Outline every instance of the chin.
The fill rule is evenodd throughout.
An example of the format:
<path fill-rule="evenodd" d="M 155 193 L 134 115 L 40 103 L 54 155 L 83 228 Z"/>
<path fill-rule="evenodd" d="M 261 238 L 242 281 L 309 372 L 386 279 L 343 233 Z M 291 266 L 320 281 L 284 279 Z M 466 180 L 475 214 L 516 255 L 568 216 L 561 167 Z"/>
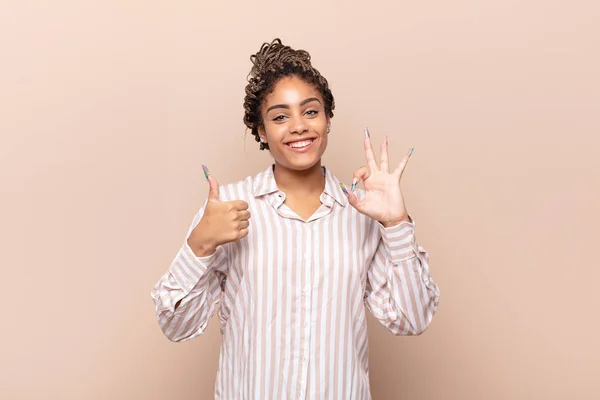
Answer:
<path fill-rule="evenodd" d="M 302 171 L 307 170 L 313 167 L 318 164 L 321 159 L 321 155 L 316 154 L 312 155 L 303 155 L 303 157 L 296 157 L 294 158 L 284 157 L 283 160 L 279 159 L 275 159 L 277 163 L 286 168 L 291 170 Z"/>
<path fill-rule="evenodd" d="M 320 158 L 311 162 L 301 163 L 299 163 L 295 164 L 293 169 L 300 171 L 304 171 L 309 169 L 315 166 L 320 160 Z"/>

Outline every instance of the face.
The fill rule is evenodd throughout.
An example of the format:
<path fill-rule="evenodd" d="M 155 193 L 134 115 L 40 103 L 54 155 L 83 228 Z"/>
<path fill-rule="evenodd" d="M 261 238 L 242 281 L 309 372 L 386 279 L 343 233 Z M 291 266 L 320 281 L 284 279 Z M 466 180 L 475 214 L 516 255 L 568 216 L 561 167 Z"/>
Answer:
<path fill-rule="evenodd" d="M 316 88 L 296 76 L 282 78 L 277 84 L 272 93 L 265 97 L 262 107 L 263 127 L 259 128 L 259 135 L 268 143 L 271 153 L 277 164 L 285 168 L 299 171 L 309 169 L 319 162 L 327 146 L 327 131 L 329 120 L 325 113 L 324 100 Z"/>

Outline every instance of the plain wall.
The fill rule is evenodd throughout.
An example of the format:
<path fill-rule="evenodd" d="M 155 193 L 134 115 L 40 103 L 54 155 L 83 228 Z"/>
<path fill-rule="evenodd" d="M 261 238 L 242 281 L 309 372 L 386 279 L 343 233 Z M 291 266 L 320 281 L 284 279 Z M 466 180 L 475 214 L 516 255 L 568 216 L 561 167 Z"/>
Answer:
<path fill-rule="evenodd" d="M 334 92 L 336 108 L 324 164 L 348 184 L 354 169 L 364 164 L 362 130 L 367 124 L 377 145 L 388 133 L 393 164 L 411 147 L 416 148 L 401 183 L 407 208 L 416 221 L 418 242 L 430 252 L 431 273 L 441 290 L 440 306 L 430 328 L 419 337 L 394 337 L 370 317 L 369 326 L 372 394 L 375 399 L 588 399 L 599 397 L 598 234 L 600 194 L 600 7 L 596 1 L 504 0 L 323 2 L 85 1 L 0 1 L 0 225 L 2 298 L 0 397 L 4 399 L 212 399 L 220 342 L 218 322 L 214 317 L 206 334 L 187 343 L 170 343 L 158 328 L 150 292 L 175 255 L 195 214 L 209 190 L 200 167 L 204 163 L 222 184 L 257 174 L 271 162 L 242 124 L 245 80 L 251 65 L 248 57 L 264 42 L 280 36 L 287 45 L 308 50 Z"/>

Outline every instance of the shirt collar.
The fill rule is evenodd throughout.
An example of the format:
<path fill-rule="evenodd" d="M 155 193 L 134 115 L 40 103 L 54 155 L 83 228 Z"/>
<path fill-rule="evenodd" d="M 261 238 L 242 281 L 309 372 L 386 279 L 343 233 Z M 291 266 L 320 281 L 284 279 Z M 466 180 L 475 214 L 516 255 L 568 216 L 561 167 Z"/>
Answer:
<path fill-rule="evenodd" d="M 264 171 L 255 176 L 253 186 L 253 193 L 255 197 L 263 196 L 264 195 L 279 191 L 275 181 L 273 172 L 274 164 L 267 167 Z"/>
<path fill-rule="evenodd" d="M 280 191 L 276 183 L 273 172 L 274 164 L 267 167 L 264 171 L 255 176 L 253 187 L 253 193 L 255 197 L 258 197 Z M 340 188 L 338 179 L 332 174 L 330 170 L 323 166 L 326 178 L 324 192 L 327 195 L 331 197 L 341 205 L 346 206 L 347 202 L 347 198 Z"/>
<path fill-rule="evenodd" d="M 337 201 L 341 205 L 345 207 L 348 201 L 346 196 L 341 189 L 339 180 L 332 174 L 330 170 L 324 167 L 326 179 L 324 193 L 328 195 Z"/>

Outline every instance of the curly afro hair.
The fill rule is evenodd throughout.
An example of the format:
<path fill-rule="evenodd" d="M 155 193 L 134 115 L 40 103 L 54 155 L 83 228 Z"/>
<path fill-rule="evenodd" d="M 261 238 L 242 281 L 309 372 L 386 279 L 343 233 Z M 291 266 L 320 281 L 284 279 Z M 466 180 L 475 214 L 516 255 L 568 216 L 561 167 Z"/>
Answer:
<path fill-rule="evenodd" d="M 333 112 L 335 105 L 333 96 L 326 79 L 311 64 L 309 53 L 303 50 L 295 50 L 288 46 L 282 44 L 281 39 L 277 38 L 270 43 L 264 43 L 258 52 L 249 57 L 253 64 L 252 68 L 247 78 L 248 83 L 245 89 L 244 110 L 245 108 L 244 123 L 250 129 L 256 141 L 260 143 L 260 150 L 269 149 L 268 144 L 260 142 L 259 129 L 263 124 L 261 109 L 265 97 L 273 91 L 277 82 L 284 77 L 295 76 L 314 86 L 320 93 L 324 101 L 325 114 L 330 118 L 334 116 Z"/>

